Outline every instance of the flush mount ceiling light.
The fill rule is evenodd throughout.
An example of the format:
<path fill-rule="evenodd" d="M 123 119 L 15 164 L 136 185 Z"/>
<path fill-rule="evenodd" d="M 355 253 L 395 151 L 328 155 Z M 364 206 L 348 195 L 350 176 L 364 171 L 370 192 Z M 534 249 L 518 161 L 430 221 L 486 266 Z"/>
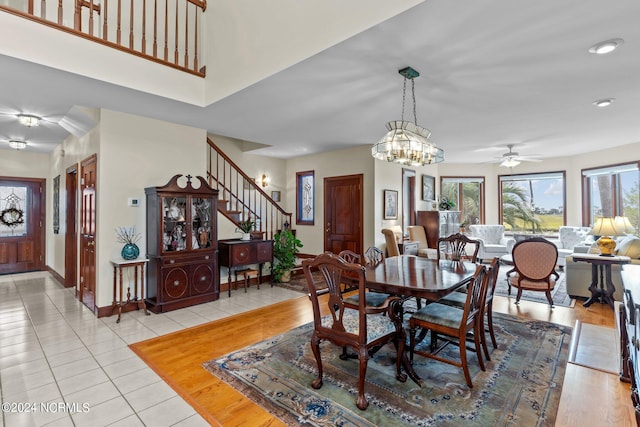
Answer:
<path fill-rule="evenodd" d="M 619 38 L 612 39 L 600 42 L 594 45 L 589 48 L 589 52 L 594 54 L 598 54 L 600 55 L 609 53 L 613 51 L 618 47 L 624 43 L 624 39 Z"/>
<path fill-rule="evenodd" d="M 592 104 L 597 107 L 599 107 L 601 108 L 610 106 L 615 100 L 615 98 L 604 98 L 606 99 L 601 99 L 593 102 Z"/>
<path fill-rule="evenodd" d="M 26 148 L 27 144 L 27 142 L 22 140 L 9 140 L 8 143 L 10 147 L 17 150 L 21 150 Z"/>
<path fill-rule="evenodd" d="M 33 127 L 38 126 L 42 118 L 38 116 L 27 114 L 18 114 L 17 116 L 20 123 L 25 126 L 29 127 Z"/>
<path fill-rule="evenodd" d="M 418 166 L 434 163 L 438 163 L 444 161 L 444 152 L 428 139 L 431 133 L 428 129 L 417 125 L 416 112 L 415 87 L 414 79 L 419 76 L 419 72 L 409 66 L 398 71 L 404 77 L 403 92 L 403 100 L 401 120 L 388 122 L 386 126 L 388 131 L 378 143 L 374 144 L 371 150 L 372 156 L 377 159 L 405 165 Z M 407 80 L 411 80 L 414 118 L 414 122 L 404 121 L 404 113 L 406 94 L 406 86 Z"/>

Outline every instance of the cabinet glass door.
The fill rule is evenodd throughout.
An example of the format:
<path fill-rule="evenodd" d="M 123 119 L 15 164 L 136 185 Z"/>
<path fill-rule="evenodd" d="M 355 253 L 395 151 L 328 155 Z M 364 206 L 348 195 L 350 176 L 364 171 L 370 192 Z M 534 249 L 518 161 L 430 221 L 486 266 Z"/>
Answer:
<path fill-rule="evenodd" d="M 186 197 L 181 197 L 163 197 L 162 201 L 164 213 L 163 214 L 163 251 L 183 251 L 187 249 L 187 235 L 186 210 Z"/>
<path fill-rule="evenodd" d="M 212 244 L 212 238 L 211 219 L 212 215 L 211 208 L 212 204 L 210 198 L 200 198 L 194 197 L 192 200 L 192 206 L 191 217 L 192 225 L 191 230 L 192 234 L 191 239 L 191 243 L 192 249 L 199 249 L 210 248 Z"/>

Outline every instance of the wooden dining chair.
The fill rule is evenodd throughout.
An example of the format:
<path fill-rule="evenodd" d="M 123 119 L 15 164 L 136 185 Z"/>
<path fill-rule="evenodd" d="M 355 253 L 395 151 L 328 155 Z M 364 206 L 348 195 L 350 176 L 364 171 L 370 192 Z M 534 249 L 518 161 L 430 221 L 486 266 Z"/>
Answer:
<path fill-rule="evenodd" d="M 375 265 L 383 261 L 384 257 L 383 251 L 374 246 L 367 248 L 364 254 L 365 263 L 369 265 Z"/>
<path fill-rule="evenodd" d="M 462 261 L 467 260 L 476 263 L 480 244 L 478 240 L 472 239 L 461 233 L 456 233 L 446 237 L 442 237 L 437 240 L 437 256 L 439 260 L 443 256 L 447 259 L 457 261 Z"/>
<path fill-rule="evenodd" d="M 404 332 L 402 328 L 402 320 L 396 316 L 397 308 L 394 304 L 399 303 L 399 298 L 391 297 L 388 305 L 384 307 L 368 307 L 365 303 L 365 266 L 346 262 L 335 254 L 323 253 L 312 259 L 303 260 L 302 266 L 309 288 L 309 297 L 312 303 L 314 319 L 311 340 L 311 347 L 317 363 L 318 375 L 311 385 L 315 390 L 323 386 L 323 369 L 320 345 L 320 341 L 329 341 L 337 346 L 353 348 L 359 356 L 359 372 L 357 402 L 357 407 L 362 410 L 367 409 L 368 401 L 365 395 L 365 379 L 368 360 L 371 354 L 385 344 L 392 343 L 396 346 L 396 378 L 403 383 L 407 376 L 401 373 L 401 363 L 404 350 Z M 357 310 L 348 309 L 344 306 L 340 285 L 342 277 L 347 272 L 358 275 L 360 302 Z M 326 291 L 317 287 L 312 275 L 312 270 L 319 270 L 329 295 L 325 296 Z M 381 312 L 386 312 L 388 316 L 380 316 Z M 327 311 L 329 315 L 323 316 Z"/>
<path fill-rule="evenodd" d="M 345 274 L 342 291 L 343 293 L 352 291 L 358 288 L 358 280 L 357 275 Z M 337 255 L 348 263 L 362 264 L 362 256 L 350 250 L 343 250 Z"/>
<path fill-rule="evenodd" d="M 483 312 L 480 318 L 483 323 L 482 327 L 481 342 L 486 359 L 490 361 L 490 355 L 488 349 L 486 337 L 486 333 L 489 332 L 493 347 L 497 349 L 497 343 L 493 326 L 493 320 L 492 316 L 493 308 L 493 300 L 499 272 L 500 262 L 499 257 L 494 257 L 487 271 L 488 282 L 485 300 L 483 306 Z M 440 303 L 463 309 L 466 302 L 466 294 L 461 292 L 453 292 L 437 301 Z M 486 319 L 486 327 L 483 320 Z"/>
<path fill-rule="evenodd" d="M 483 301 L 485 297 L 488 283 L 488 278 L 485 265 L 478 265 L 472 280 L 469 284 L 463 309 L 436 302 L 430 304 L 413 313 L 409 320 L 410 336 L 409 353 L 412 364 L 414 353 L 462 368 L 467 385 L 471 388 L 473 386 L 468 366 L 466 336 L 473 332 L 474 342 L 474 347 L 480 367 L 483 371 L 486 369 L 482 358 L 482 352 L 480 339 L 481 335 L 481 319 L 483 307 Z M 431 351 L 416 348 L 416 333 L 418 328 L 431 331 Z M 451 343 L 458 345 L 460 355 L 459 360 L 450 359 L 439 355 L 440 351 Z M 439 338 L 442 343 L 439 347 L 434 345 Z"/>
<path fill-rule="evenodd" d="M 509 273 L 508 281 L 509 285 L 519 289 L 515 300 L 518 305 L 523 290 L 527 290 L 544 292 L 546 296 L 551 308 L 553 308 L 553 300 L 551 294 L 560 275 L 555 271 L 558 255 L 557 246 L 546 239 L 539 237 L 535 237 L 515 243 L 512 253 L 514 268 Z"/>

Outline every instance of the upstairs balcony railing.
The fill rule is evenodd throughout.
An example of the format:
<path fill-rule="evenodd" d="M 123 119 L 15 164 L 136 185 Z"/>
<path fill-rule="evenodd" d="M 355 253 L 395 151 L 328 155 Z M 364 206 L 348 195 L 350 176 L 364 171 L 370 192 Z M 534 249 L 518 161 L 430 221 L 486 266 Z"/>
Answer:
<path fill-rule="evenodd" d="M 208 138 L 209 149 L 207 173 L 209 184 L 219 190 L 219 197 L 218 210 L 231 221 L 238 226 L 239 221 L 250 219 L 256 222 L 255 231 L 251 234 L 266 239 L 272 239 L 274 234 L 284 228 L 284 223 L 291 224 L 292 214 L 285 211 L 251 178 L 247 175 L 221 150 Z"/>
<path fill-rule="evenodd" d="M 29 0 L 9 0 L 0 6 L 0 10 L 27 18 L 92 40 L 196 75 L 205 76 L 205 68 L 202 64 L 201 49 L 202 18 L 206 7 L 206 0 Z"/>

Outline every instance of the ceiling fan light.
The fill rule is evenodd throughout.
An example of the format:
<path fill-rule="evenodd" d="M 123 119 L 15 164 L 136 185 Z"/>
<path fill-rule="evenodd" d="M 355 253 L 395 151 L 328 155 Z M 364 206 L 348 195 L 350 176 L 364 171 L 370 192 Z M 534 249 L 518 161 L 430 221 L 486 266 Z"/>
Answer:
<path fill-rule="evenodd" d="M 511 168 L 516 166 L 520 164 L 520 161 L 517 160 L 513 158 L 508 158 L 501 162 L 500 166 L 503 167 L 507 167 Z"/>
<path fill-rule="evenodd" d="M 10 147 L 17 150 L 21 150 L 26 148 L 27 144 L 27 142 L 26 141 L 18 140 L 9 140 L 8 142 Z"/>
<path fill-rule="evenodd" d="M 25 126 L 30 127 L 34 127 L 39 126 L 39 124 L 42 119 L 41 117 L 33 115 L 27 114 L 18 114 L 17 116 L 20 123 Z"/>

